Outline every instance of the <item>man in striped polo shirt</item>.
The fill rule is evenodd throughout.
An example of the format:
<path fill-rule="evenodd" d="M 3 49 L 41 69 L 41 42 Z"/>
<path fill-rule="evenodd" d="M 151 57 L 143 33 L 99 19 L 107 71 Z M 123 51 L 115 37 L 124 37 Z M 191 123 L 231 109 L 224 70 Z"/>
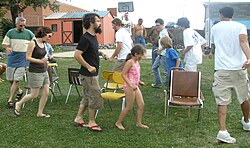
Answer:
<path fill-rule="evenodd" d="M 8 106 L 9 108 L 13 107 L 12 99 L 18 89 L 20 79 L 21 80 L 22 80 L 25 73 L 25 69 L 28 64 L 26 60 L 26 55 L 27 47 L 31 40 L 35 37 L 33 33 L 29 30 L 25 28 L 26 24 L 26 19 L 22 17 L 17 17 L 15 21 L 16 25 L 16 28 L 10 29 L 5 36 L 3 41 L 2 43 L 2 47 L 5 48 L 7 55 L 7 63 L 6 78 L 11 84 L 9 97 L 8 102 Z"/>

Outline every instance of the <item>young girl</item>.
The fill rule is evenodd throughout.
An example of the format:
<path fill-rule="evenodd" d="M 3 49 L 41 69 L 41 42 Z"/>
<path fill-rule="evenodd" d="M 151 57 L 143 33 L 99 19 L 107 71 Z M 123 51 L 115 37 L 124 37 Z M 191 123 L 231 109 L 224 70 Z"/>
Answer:
<path fill-rule="evenodd" d="M 168 82 L 169 75 L 171 68 L 176 67 L 182 67 L 182 63 L 178 54 L 176 50 L 174 48 L 173 50 L 172 39 L 171 41 L 170 37 L 166 36 L 162 38 L 161 37 L 160 43 L 163 48 L 166 49 L 166 62 L 168 70 L 167 69 L 166 80 L 165 85 L 167 85 L 167 80 Z"/>
<path fill-rule="evenodd" d="M 138 61 L 142 59 L 143 58 L 146 51 L 141 45 L 135 45 L 131 50 L 131 52 L 127 57 L 125 65 L 122 72 L 122 76 L 125 82 L 124 87 L 125 96 L 126 100 L 126 105 L 125 109 L 121 111 L 120 115 L 115 125 L 121 130 L 125 130 L 125 129 L 122 124 L 122 122 L 130 110 L 131 111 L 133 108 L 133 104 L 136 99 L 138 109 L 137 114 L 137 127 L 142 128 L 150 128 L 146 125 L 142 124 L 142 118 L 144 106 L 144 101 L 140 90 L 138 86 L 139 85 L 144 86 L 144 82 L 140 82 L 140 66 Z"/>
<path fill-rule="evenodd" d="M 50 84 L 49 80 L 49 76 L 47 70 L 47 62 L 45 44 L 48 40 L 49 41 L 52 35 L 52 31 L 50 28 L 46 27 L 39 27 L 37 31 L 35 36 L 37 38 L 30 42 L 27 49 L 26 58 L 30 63 L 29 65 L 28 80 L 29 84 L 31 88 L 31 93 L 25 96 L 18 102 L 14 103 L 14 114 L 19 117 L 20 113 L 19 112 L 21 108 L 24 103 L 30 100 L 38 97 L 39 91 L 41 88 L 42 92 L 41 98 L 40 100 L 37 115 L 37 117 L 51 117 L 48 115 L 43 113 L 43 110 L 47 101 L 47 100 L 49 93 L 49 84 Z"/>

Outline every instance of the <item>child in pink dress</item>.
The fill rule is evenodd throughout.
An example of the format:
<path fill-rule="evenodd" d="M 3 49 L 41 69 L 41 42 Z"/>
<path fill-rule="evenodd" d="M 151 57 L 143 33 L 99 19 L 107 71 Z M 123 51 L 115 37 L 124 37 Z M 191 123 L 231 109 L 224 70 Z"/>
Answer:
<path fill-rule="evenodd" d="M 125 96 L 126 100 L 126 105 L 125 109 L 122 110 L 118 119 L 116 123 L 116 127 L 121 130 L 125 130 L 125 129 L 122 124 L 122 122 L 130 110 L 131 111 L 133 108 L 133 106 L 135 99 L 137 103 L 137 110 L 138 108 L 137 115 L 137 122 L 136 126 L 140 128 L 150 128 L 146 125 L 142 124 L 142 118 L 144 106 L 144 101 L 140 90 L 138 86 L 140 86 L 138 85 L 144 86 L 144 82 L 140 82 L 140 66 L 138 61 L 142 59 L 143 58 L 146 51 L 141 45 L 136 45 L 131 49 L 131 53 L 127 56 L 126 63 L 124 67 L 122 72 L 122 76 L 125 82 L 124 87 Z"/>

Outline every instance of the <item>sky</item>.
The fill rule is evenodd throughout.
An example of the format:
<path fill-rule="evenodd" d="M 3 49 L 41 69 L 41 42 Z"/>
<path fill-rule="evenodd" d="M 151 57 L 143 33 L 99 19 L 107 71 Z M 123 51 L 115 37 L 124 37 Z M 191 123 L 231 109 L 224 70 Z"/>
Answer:
<path fill-rule="evenodd" d="M 191 28 L 196 29 L 204 29 L 204 23 L 205 9 L 203 5 L 204 2 L 250 2 L 250 0 L 170 0 L 132 0 L 59 0 L 59 1 L 78 7 L 89 11 L 93 11 L 95 9 L 100 11 L 104 11 L 108 8 L 118 8 L 118 2 L 133 2 L 134 8 L 134 12 L 129 12 L 129 17 L 135 25 L 137 23 L 139 18 L 143 18 L 143 25 L 146 27 L 150 27 L 154 25 L 154 21 L 159 18 L 164 19 L 165 25 L 169 22 L 177 22 L 178 18 L 182 17 L 186 17 L 190 20 L 190 24 Z M 119 19 L 125 13 L 118 13 Z"/>

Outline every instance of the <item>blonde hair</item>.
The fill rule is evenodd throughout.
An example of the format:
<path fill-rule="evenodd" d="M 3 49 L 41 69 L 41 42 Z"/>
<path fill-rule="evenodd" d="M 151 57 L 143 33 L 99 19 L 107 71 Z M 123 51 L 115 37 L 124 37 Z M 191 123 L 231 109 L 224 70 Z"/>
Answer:
<path fill-rule="evenodd" d="M 163 48 L 172 48 L 173 46 L 173 44 L 171 38 L 167 36 L 165 36 L 161 38 L 160 43 Z"/>

